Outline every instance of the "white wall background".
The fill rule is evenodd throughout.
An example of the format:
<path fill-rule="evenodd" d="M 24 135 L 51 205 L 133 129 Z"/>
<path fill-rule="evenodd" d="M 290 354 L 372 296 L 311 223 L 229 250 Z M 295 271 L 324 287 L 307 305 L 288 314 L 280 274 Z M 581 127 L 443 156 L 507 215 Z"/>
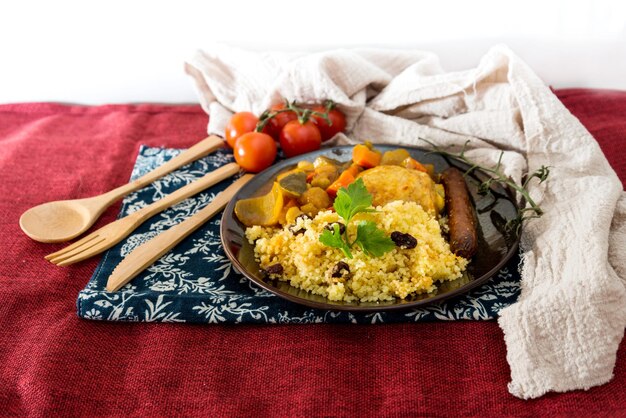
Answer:
<path fill-rule="evenodd" d="M 473 67 L 492 44 L 504 42 L 528 62 L 547 83 L 555 87 L 582 87 L 626 89 L 626 1 L 620 0 L 519 0 L 457 1 L 441 0 L 424 2 L 392 0 L 365 1 L 343 0 L 183 1 L 111 0 L 99 2 L 87 1 L 16 1 L 4 1 L 0 7 L 0 103 L 32 101 L 57 101 L 89 104 L 135 102 L 196 102 L 196 96 L 191 81 L 183 72 L 183 62 L 196 49 L 213 42 L 223 42 L 258 50 L 315 50 L 340 46 L 371 46 L 427 49 L 438 53 L 445 69 L 458 70 Z"/>

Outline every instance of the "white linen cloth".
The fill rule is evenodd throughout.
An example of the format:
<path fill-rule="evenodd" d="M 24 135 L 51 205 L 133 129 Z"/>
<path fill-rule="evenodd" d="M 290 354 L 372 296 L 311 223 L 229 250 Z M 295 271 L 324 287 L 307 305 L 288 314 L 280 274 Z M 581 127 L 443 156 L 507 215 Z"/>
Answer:
<path fill-rule="evenodd" d="M 546 211 L 542 218 L 530 220 L 524 227 L 522 239 L 521 294 L 518 302 L 502 310 L 498 322 L 504 333 L 511 373 L 510 392 L 520 398 L 536 398 L 550 391 L 560 392 L 588 388 L 608 382 L 612 378 L 617 350 L 626 326 L 626 194 L 595 140 L 525 63 L 505 46 L 493 47 L 474 69 L 458 72 L 444 72 L 434 54 L 420 51 L 373 49 L 336 50 L 309 54 L 258 53 L 218 45 L 198 52 L 186 63 L 186 70 L 195 81 L 202 106 L 210 116 L 207 132 L 222 135 L 231 112 L 250 111 L 259 114 L 271 105 L 287 99 L 307 103 L 318 103 L 331 98 L 347 116 L 347 135 L 334 139 L 334 143 L 374 142 L 428 146 L 420 137 L 442 146 L 457 145 L 456 150 L 470 139 L 467 157 L 485 165 L 494 165 L 502 149 L 504 171 L 518 181 L 524 172 L 532 172 L 544 165 L 551 169 L 549 179 L 540 185 L 534 179 L 529 186 L 532 198 Z"/>

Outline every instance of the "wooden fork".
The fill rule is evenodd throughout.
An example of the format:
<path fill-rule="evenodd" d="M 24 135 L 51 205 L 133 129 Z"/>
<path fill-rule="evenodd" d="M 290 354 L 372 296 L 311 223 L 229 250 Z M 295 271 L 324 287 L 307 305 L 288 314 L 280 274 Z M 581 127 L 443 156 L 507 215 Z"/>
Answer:
<path fill-rule="evenodd" d="M 86 259 L 102 252 L 112 247 L 126 237 L 147 219 L 175 204 L 239 172 L 241 168 L 235 163 L 230 163 L 177 190 L 163 198 L 141 209 L 102 227 L 78 241 L 57 252 L 48 255 L 44 258 L 58 266 L 66 266 Z"/>

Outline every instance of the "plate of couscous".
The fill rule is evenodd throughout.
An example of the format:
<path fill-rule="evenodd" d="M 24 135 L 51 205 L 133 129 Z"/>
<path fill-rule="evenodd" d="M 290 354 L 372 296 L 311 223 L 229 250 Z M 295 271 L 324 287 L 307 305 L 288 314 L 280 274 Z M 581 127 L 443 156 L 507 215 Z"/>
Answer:
<path fill-rule="evenodd" d="M 489 177 L 478 169 L 467 173 L 468 165 L 454 158 L 418 148 L 367 144 L 323 149 L 282 161 L 262 172 L 240 190 L 224 210 L 221 226 L 221 236 L 225 251 L 236 269 L 259 286 L 290 301 L 320 309 L 360 311 L 376 311 L 417 307 L 457 296 L 483 283 L 500 270 L 516 251 L 519 239 L 517 231 L 507 227 L 518 217 L 518 206 L 512 193 L 497 183 L 491 184 L 487 191 L 479 186 Z"/>

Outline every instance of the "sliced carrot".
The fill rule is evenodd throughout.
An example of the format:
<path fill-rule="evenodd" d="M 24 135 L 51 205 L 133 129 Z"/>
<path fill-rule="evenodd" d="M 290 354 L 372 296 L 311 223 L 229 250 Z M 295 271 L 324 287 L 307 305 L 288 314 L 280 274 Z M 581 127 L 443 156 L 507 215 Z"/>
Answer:
<path fill-rule="evenodd" d="M 350 184 L 355 181 L 355 177 L 352 174 L 348 169 L 341 173 L 339 177 L 325 190 L 332 197 L 336 197 L 338 190 L 343 187 L 347 187 Z"/>
<path fill-rule="evenodd" d="M 404 160 L 402 165 L 406 168 L 413 169 L 423 172 L 428 173 L 428 171 L 426 167 L 414 159 L 410 157 L 409 157 Z"/>
<path fill-rule="evenodd" d="M 286 198 L 285 201 L 284 207 L 288 209 L 292 207 L 294 207 L 298 205 L 297 199 L 291 198 Z"/>
<path fill-rule="evenodd" d="M 358 165 L 365 168 L 372 168 L 380 164 L 381 159 L 381 155 L 380 153 L 370 149 L 365 145 L 359 144 L 354 147 L 352 157 L 353 162 Z"/>
<path fill-rule="evenodd" d="M 346 171 L 353 175 L 352 176 L 356 178 L 356 176 L 360 173 L 361 169 L 359 165 L 353 163 L 344 171 Z"/>

